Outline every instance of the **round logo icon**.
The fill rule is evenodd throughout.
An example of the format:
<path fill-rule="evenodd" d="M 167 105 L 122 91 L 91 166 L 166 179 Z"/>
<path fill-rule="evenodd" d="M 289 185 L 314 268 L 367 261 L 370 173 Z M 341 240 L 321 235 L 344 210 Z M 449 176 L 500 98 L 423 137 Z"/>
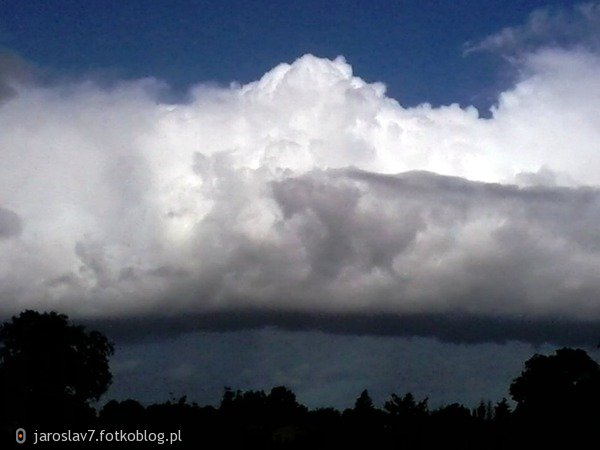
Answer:
<path fill-rule="evenodd" d="M 25 443 L 26 439 L 26 433 L 25 429 L 21 428 L 18 428 L 16 431 L 16 441 L 18 444 L 22 444 Z"/>

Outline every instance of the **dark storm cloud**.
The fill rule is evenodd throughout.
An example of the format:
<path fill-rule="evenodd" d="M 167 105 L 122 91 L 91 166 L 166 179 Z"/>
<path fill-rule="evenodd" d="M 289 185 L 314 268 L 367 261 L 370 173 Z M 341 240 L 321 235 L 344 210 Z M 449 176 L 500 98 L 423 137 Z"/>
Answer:
<path fill-rule="evenodd" d="M 414 314 L 398 315 L 381 313 L 377 314 L 327 313 L 306 313 L 258 310 L 245 310 L 173 317 L 160 316 L 136 318 L 134 328 L 131 319 L 94 320 L 85 322 L 87 326 L 101 330 L 111 338 L 120 342 L 154 342 L 198 331 L 220 332 L 259 329 L 270 327 L 291 331 L 318 331 L 342 335 L 360 335 L 409 337 L 414 336 L 434 338 L 442 342 L 465 344 L 492 342 L 501 344 L 511 341 L 518 341 L 539 345 L 544 344 L 577 346 L 593 348 L 600 342 L 600 321 L 583 322 L 564 319 L 541 319 L 533 317 L 495 317 L 454 313 L 450 314 Z"/>

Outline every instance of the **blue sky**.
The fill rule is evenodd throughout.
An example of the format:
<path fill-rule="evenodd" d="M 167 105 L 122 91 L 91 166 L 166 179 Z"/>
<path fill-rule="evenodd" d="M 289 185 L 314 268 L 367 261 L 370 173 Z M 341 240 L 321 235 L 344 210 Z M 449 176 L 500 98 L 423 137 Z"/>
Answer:
<path fill-rule="evenodd" d="M 518 1 L 280 2 L 6 1 L 0 3 L 0 318 L 26 309 L 57 310 L 101 329 L 116 341 L 114 396 L 134 395 L 145 402 L 168 398 L 169 392 L 202 402 L 216 402 L 224 384 L 241 389 L 287 384 L 310 406 L 349 406 L 365 386 L 379 403 L 391 392 L 413 391 L 433 402 L 499 400 L 528 354 L 562 345 L 581 345 L 593 351 L 600 325 L 600 173 L 600 3 Z"/>
<path fill-rule="evenodd" d="M 266 2 L 228 1 L 218 2 L 196 1 L 112 1 L 92 2 L 62 1 L 28 2 L 6 0 L 0 8 L 0 44 L 17 52 L 25 58 L 58 75 L 100 72 L 107 76 L 139 78 L 150 76 L 165 80 L 179 92 L 191 84 L 202 82 L 228 83 L 234 81 L 245 83 L 256 79 L 279 62 L 289 62 L 306 53 L 328 58 L 344 55 L 360 76 L 369 81 L 383 81 L 388 87 L 390 96 L 409 106 L 424 102 L 436 105 L 453 103 L 472 104 L 486 110 L 512 77 L 510 71 L 503 70 L 503 61 L 495 55 L 479 54 L 463 57 L 465 43 L 480 40 L 504 27 L 522 24 L 531 11 L 540 7 L 565 7 L 574 2 L 560 1 L 413 1 L 334 1 Z"/>

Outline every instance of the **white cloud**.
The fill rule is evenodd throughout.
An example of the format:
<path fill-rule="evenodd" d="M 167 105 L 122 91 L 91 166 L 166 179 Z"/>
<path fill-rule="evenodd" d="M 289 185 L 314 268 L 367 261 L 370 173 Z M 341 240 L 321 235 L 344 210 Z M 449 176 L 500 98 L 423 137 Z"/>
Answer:
<path fill-rule="evenodd" d="M 480 119 L 475 109 L 455 106 L 404 108 L 386 95 L 382 84 L 369 84 L 354 75 L 342 57 L 332 61 L 308 55 L 273 69 L 256 82 L 224 89 L 197 85 L 188 104 L 167 105 L 156 101 L 161 84 L 151 78 L 104 88 L 89 82 L 48 87 L 12 84 L 17 94 L 0 105 L 0 227 L 7 216 L 20 219 L 18 232 L 5 233 L 0 241 L 0 295 L 2 312 L 13 313 L 26 307 L 59 309 L 76 316 L 104 317 L 145 313 L 178 314 L 240 308 L 261 308 L 301 311 L 459 312 L 599 319 L 600 235 L 594 231 L 600 217 L 600 192 L 595 187 L 600 179 L 600 59 L 583 51 L 543 50 L 525 57 L 521 81 L 500 97 L 491 119 Z M 449 178 L 421 173 L 394 174 L 417 170 L 455 177 Z"/>

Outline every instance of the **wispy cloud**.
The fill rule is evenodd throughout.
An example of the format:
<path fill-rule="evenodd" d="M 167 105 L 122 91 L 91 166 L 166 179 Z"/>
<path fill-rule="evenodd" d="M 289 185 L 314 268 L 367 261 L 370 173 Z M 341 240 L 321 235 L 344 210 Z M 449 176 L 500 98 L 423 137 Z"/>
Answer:
<path fill-rule="evenodd" d="M 580 3 L 572 8 L 558 7 L 548 7 L 535 10 L 531 13 L 526 23 L 522 25 L 507 27 L 496 33 L 477 41 L 467 43 L 463 51 L 465 55 L 482 51 L 497 52 L 510 57 L 533 51 L 542 47 L 582 47 L 596 50 L 600 49 L 600 3 L 596 2 Z"/>

